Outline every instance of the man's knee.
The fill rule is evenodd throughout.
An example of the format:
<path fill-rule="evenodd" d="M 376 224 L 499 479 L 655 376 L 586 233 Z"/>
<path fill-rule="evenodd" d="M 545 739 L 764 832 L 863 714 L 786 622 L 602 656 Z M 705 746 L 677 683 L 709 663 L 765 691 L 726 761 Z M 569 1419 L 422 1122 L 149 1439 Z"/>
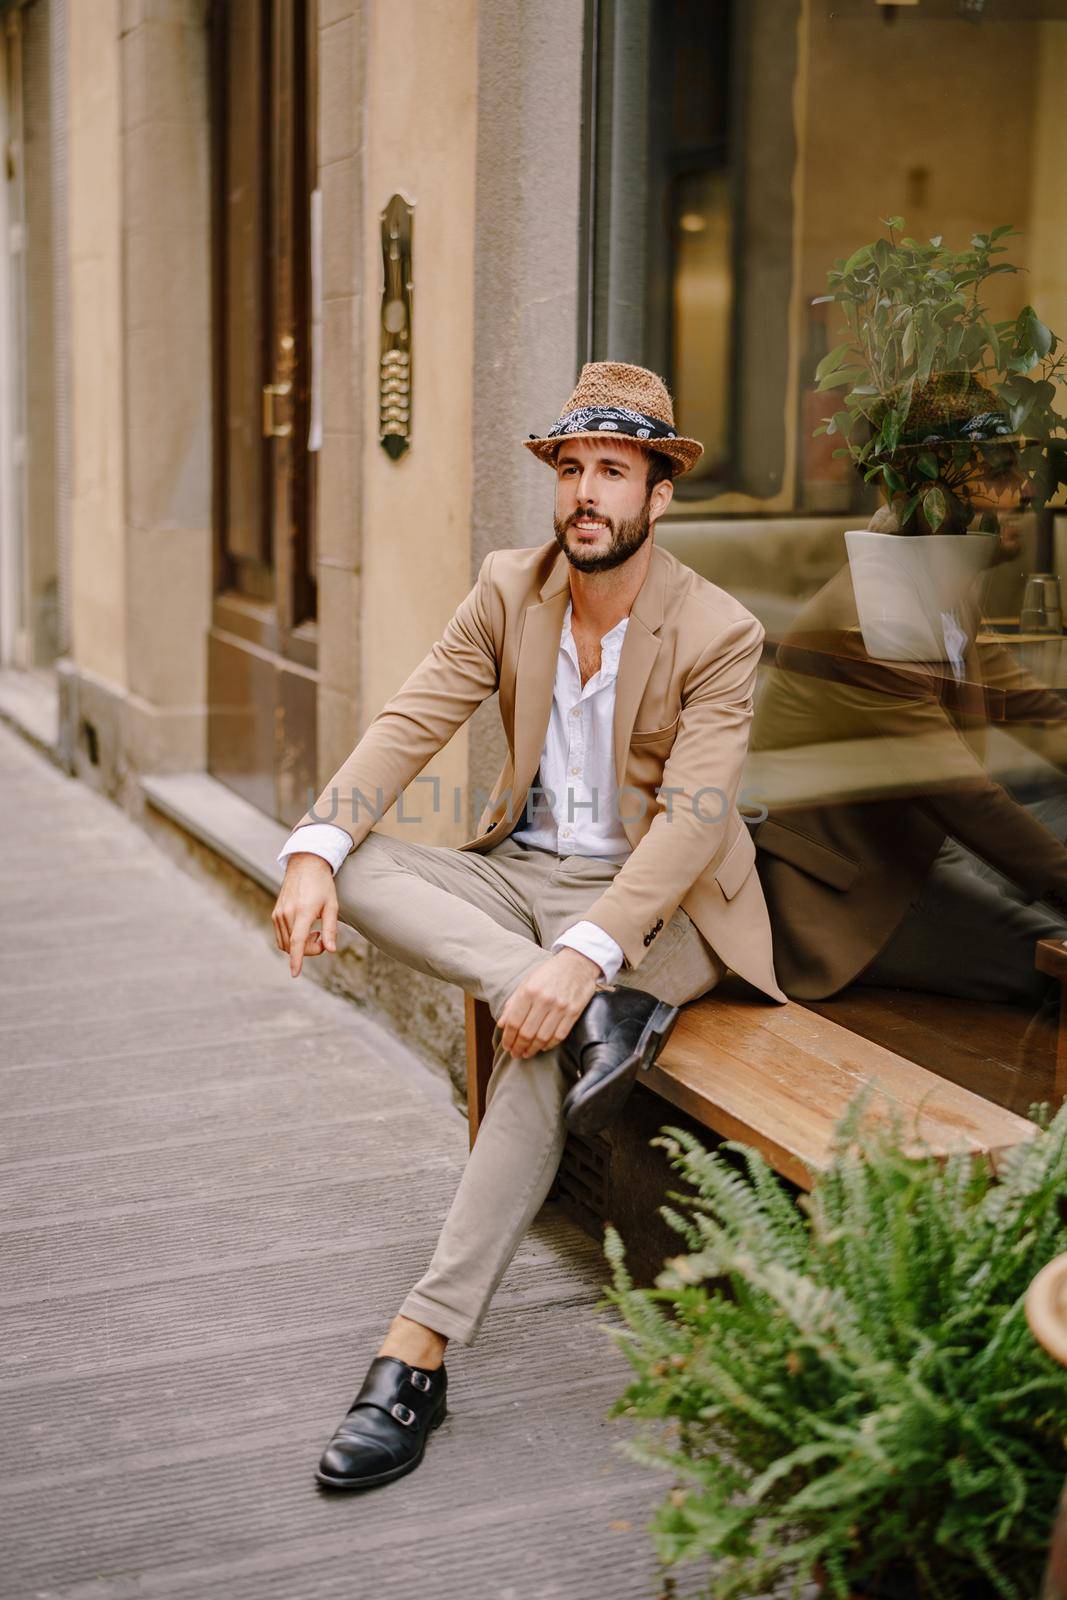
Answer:
<path fill-rule="evenodd" d="M 486 1088 L 485 1115 L 498 1096 L 532 1111 L 536 1121 L 556 1122 L 562 1127 L 562 1103 L 569 1085 L 561 1067 L 557 1047 L 533 1057 L 519 1059 L 506 1050 L 500 1042 L 501 1029 L 498 1024 L 494 1030 L 494 1062 Z"/>

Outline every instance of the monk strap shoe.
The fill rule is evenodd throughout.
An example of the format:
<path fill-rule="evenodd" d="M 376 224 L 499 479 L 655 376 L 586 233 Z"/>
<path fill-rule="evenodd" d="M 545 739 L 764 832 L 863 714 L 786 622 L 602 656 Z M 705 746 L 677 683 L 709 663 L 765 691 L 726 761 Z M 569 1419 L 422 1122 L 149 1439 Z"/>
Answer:
<path fill-rule="evenodd" d="M 422 1459 L 428 1434 L 446 1418 L 447 1375 L 443 1364 L 437 1369 L 420 1369 L 391 1356 L 376 1356 L 371 1363 L 358 1395 L 325 1449 L 316 1472 L 317 1481 L 332 1488 L 357 1489 L 389 1482 L 415 1468 Z"/>
<path fill-rule="evenodd" d="M 565 1076 L 575 1079 L 563 1102 L 563 1119 L 570 1130 L 586 1136 L 601 1130 L 617 1117 L 629 1095 L 639 1071 L 650 1068 L 679 1016 L 680 1009 L 632 987 L 621 986 L 597 990 L 560 1047 L 560 1064 Z"/>

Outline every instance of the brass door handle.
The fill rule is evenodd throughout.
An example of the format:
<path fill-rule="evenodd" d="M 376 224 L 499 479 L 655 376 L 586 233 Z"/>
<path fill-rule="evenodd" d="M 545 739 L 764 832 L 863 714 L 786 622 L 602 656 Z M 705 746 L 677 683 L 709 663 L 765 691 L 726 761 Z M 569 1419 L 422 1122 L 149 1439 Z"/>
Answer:
<path fill-rule="evenodd" d="M 412 353 L 412 253 L 413 207 L 400 193 L 394 194 L 380 218 L 383 276 L 380 322 L 379 377 L 379 441 L 392 459 L 396 460 L 409 448 L 411 439 Z"/>
<path fill-rule="evenodd" d="M 292 425 L 291 421 L 281 422 L 275 421 L 275 404 L 277 400 L 285 400 L 291 394 L 292 386 L 290 380 L 281 383 L 264 385 L 262 392 L 262 432 L 264 437 L 286 437 L 292 433 Z"/>

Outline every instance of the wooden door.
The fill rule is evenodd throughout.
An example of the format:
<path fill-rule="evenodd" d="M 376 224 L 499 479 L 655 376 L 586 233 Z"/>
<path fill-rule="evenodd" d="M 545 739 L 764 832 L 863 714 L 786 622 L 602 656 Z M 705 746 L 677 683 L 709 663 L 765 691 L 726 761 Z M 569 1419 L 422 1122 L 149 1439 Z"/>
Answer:
<path fill-rule="evenodd" d="M 314 531 L 317 452 L 309 447 L 311 317 L 310 218 L 316 168 L 316 0 L 214 0 L 210 17 L 213 96 L 215 448 L 214 518 L 216 535 L 213 607 L 209 641 L 209 771 L 266 813 L 288 823 L 303 814 L 316 777 L 317 648 Z"/>

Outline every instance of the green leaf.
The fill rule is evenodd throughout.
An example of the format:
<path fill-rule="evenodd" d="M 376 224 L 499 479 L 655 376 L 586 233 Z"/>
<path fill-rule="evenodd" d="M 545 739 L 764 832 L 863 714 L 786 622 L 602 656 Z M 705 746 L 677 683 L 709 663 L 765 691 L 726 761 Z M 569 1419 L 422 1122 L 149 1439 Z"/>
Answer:
<path fill-rule="evenodd" d="M 1039 356 L 1044 357 L 1048 355 L 1051 349 L 1053 336 L 1047 326 L 1041 322 L 1032 306 L 1028 305 L 1020 314 L 1024 335 L 1031 349 L 1037 352 Z"/>
<path fill-rule="evenodd" d="M 843 273 L 846 277 L 852 275 L 861 266 L 870 263 L 873 246 L 869 245 L 863 245 L 856 250 L 845 262 L 842 269 Z"/>
<path fill-rule="evenodd" d="M 901 344 L 901 355 L 905 365 L 914 359 L 916 332 L 914 317 L 908 323 L 904 331 Z"/>
<path fill-rule="evenodd" d="M 900 437 L 902 425 L 902 419 L 900 415 L 895 409 L 890 409 L 883 422 L 881 430 L 881 444 L 883 449 L 890 453 L 896 450 Z"/>
<path fill-rule="evenodd" d="M 1014 431 L 1021 431 L 1024 425 L 1034 408 L 1036 396 L 1032 395 L 1027 399 L 1019 402 L 1011 407 L 1011 421 Z"/>
<path fill-rule="evenodd" d="M 935 486 L 926 491 L 922 497 L 923 512 L 932 531 L 936 533 L 947 517 L 947 505 L 944 493 L 940 487 Z"/>
<path fill-rule="evenodd" d="M 924 451 L 919 454 L 916 463 L 919 472 L 924 476 L 931 479 L 936 479 L 939 475 L 938 463 L 933 452 L 929 451 Z"/>
<path fill-rule="evenodd" d="M 839 345 L 829 352 L 821 359 L 816 368 L 815 374 L 816 382 L 842 366 L 846 357 L 851 351 L 851 345 L 847 342 Z"/>
<path fill-rule="evenodd" d="M 823 392 L 829 389 L 842 388 L 852 383 L 858 378 L 867 377 L 867 368 L 858 366 L 851 366 L 842 368 L 829 374 L 816 385 L 817 392 Z"/>

